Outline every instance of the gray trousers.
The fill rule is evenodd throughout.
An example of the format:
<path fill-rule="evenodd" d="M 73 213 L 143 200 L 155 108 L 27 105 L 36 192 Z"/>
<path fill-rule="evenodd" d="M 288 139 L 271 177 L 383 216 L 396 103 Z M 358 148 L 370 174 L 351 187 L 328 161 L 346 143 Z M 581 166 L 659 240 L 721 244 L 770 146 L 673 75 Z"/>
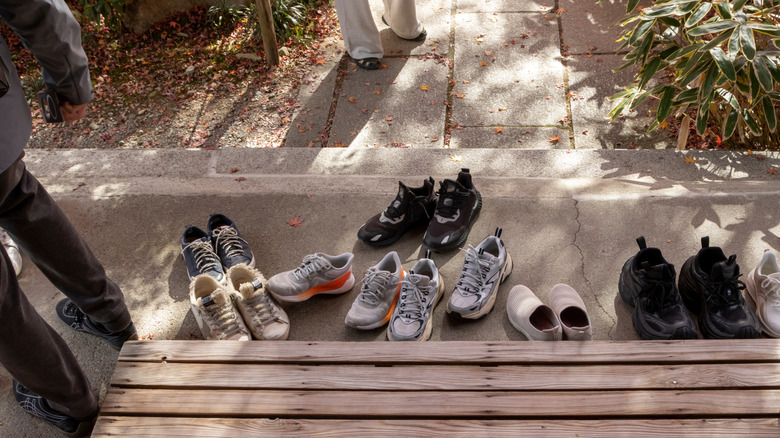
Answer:
<path fill-rule="evenodd" d="M 45 189 L 25 167 L 22 156 L 0 175 L 0 224 L 50 281 L 93 320 L 104 325 L 109 331 L 121 331 L 132 322 L 120 288 L 107 277 L 103 268 L 79 233 Z M 78 418 L 90 416 L 97 412 L 98 404 L 87 377 L 62 337 L 42 319 L 30 303 L 19 286 L 10 260 L 3 247 L 0 251 L 0 362 L 14 378 L 28 388 L 44 397 L 57 410 Z"/>

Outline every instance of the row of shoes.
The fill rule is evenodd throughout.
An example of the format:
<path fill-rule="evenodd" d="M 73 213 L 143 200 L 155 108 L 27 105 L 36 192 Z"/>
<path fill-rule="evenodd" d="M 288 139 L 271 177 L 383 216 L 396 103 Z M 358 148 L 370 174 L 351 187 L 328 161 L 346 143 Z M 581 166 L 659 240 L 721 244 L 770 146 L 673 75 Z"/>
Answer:
<path fill-rule="evenodd" d="M 289 335 L 290 323 L 287 314 L 268 295 L 265 278 L 255 267 L 255 259 L 250 247 L 232 220 L 221 214 L 214 214 L 209 217 L 206 231 L 191 225 L 186 227 L 181 239 L 182 253 L 190 280 L 189 291 L 191 310 L 205 339 L 247 341 L 253 338 L 259 340 L 285 340 Z"/>
<path fill-rule="evenodd" d="M 466 242 L 471 227 L 477 218 L 482 206 L 482 197 L 474 185 L 469 169 L 463 168 L 455 180 L 447 179 L 441 182 L 439 190 L 434 192 L 434 180 L 430 177 L 424 181 L 422 186 L 410 188 L 399 180 L 399 189 L 395 198 L 386 209 L 367 220 L 358 231 L 358 239 L 371 246 L 386 246 L 398 241 L 406 232 L 418 226 L 427 226 L 423 241 L 424 246 L 434 251 L 445 251 L 457 248 Z"/>
<path fill-rule="evenodd" d="M 739 279 L 742 275 L 734 253 L 727 258 L 721 248 L 709 246 L 709 236 L 701 238 L 701 249 L 684 263 L 677 284 L 675 266 L 667 262 L 658 248 L 647 247 L 644 236 L 636 239 L 640 249 L 636 255 L 628 259 L 622 269 L 619 281 L 619 295 L 626 304 L 633 307 L 632 321 L 636 331 L 644 339 L 654 339 L 661 340 L 698 338 L 699 333 L 690 313 L 698 315 L 698 327 L 705 338 L 723 339 L 760 337 L 762 331 L 773 337 L 780 337 L 780 271 L 775 254 L 766 250 L 757 267 L 750 272 L 746 279 L 747 284 Z"/>

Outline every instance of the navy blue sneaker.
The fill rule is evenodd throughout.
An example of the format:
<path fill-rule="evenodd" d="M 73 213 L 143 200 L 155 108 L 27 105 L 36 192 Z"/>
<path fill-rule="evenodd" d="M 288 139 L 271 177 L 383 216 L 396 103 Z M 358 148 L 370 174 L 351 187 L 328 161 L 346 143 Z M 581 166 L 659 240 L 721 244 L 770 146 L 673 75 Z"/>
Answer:
<path fill-rule="evenodd" d="M 73 437 L 82 437 L 89 436 L 94 426 L 98 411 L 86 418 L 78 418 L 66 415 L 52 408 L 44 398 L 30 390 L 14 379 L 13 382 L 12 392 L 17 402 L 23 410 L 36 417 L 43 419 L 63 432 Z"/>
<path fill-rule="evenodd" d="M 63 298 L 56 306 L 56 312 L 60 319 L 67 324 L 78 331 L 85 332 L 99 337 L 116 350 L 120 350 L 124 343 L 129 340 L 137 340 L 137 331 L 132 321 L 127 328 L 119 332 L 109 332 L 98 323 L 94 322 L 85 314 L 81 311 L 75 303 L 68 298 Z"/>
<path fill-rule="evenodd" d="M 202 274 L 207 274 L 213 277 L 220 283 L 224 283 L 225 276 L 221 262 L 212 245 L 211 239 L 207 233 L 201 229 L 194 226 L 187 226 L 182 236 L 181 241 L 182 248 L 181 253 L 184 259 L 190 281 L 195 277 Z"/>
<path fill-rule="evenodd" d="M 208 222 L 208 235 L 210 236 L 212 245 L 225 270 L 242 263 L 251 267 L 255 267 L 255 258 L 248 244 L 241 234 L 233 221 L 224 215 L 220 214 L 212 214 Z"/>

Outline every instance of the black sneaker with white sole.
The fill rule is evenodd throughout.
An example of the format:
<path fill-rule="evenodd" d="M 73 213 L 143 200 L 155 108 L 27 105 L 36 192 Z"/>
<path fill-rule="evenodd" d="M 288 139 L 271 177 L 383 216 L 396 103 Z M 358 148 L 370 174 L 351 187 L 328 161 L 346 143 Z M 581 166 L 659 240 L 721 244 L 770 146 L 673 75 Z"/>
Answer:
<path fill-rule="evenodd" d="M 46 399 L 30 390 L 14 379 L 12 390 L 15 399 L 22 409 L 32 415 L 46 421 L 68 435 L 74 437 L 82 437 L 89 436 L 93 428 L 98 412 L 86 418 L 78 418 L 67 415 L 56 410 L 50 406 Z"/>
<path fill-rule="evenodd" d="M 137 331 L 132 321 L 129 326 L 120 332 L 109 332 L 100 324 L 93 321 L 85 314 L 81 311 L 75 303 L 68 298 L 63 298 L 56 306 L 56 312 L 60 319 L 67 324 L 78 331 L 86 332 L 101 338 L 113 348 L 119 351 L 124 343 L 129 340 L 133 340 L 137 339 Z"/>
<path fill-rule="evenodd" d="M 214 250 L 209 234 L 205 231 L 197 227 L 191 225 L 186 227 L 181 239 L 181 244 L 182 248 L 181 253 L 184 259 L 189 279 L 191 281 L 197 276 L 203 274 L 207 274 L 215 278 L 218 282 L 223 283 L 225 280 L 225 274 L 219 257 Z"/>
<path fill-rule="evenodd" d="M 471 227 L 476 220 L 481 209 L 482 203 L 481 195 L 476 189 L 472 181 L 472 177 L 468 169 L 463 168 L 459 173 L 456 181 L 447 179 L 440 183 L 439 197 L 436 209 L 422 241 L 424 245 L 434 251 L 444 251 L 453 249 L 465 243 Z"/>
<path fill-rule="evenodd" d="M 255 259 L 249 245 L 243 237 L 234 222 L 226 216 L 221 214 L 212 214 L 208 222 L 208 233 L 211 239 L 211 243 L 225 270 L 230 268 L 239 264 L 244 264 L 251 267 L 255 267 Z"/>
<path fill-rule="evenodd" d="M 393 202 L 383 211 L 372 217 L 362 225 L 358 231 L 358 238 L 366 244 L 374 246 L 382 246 L 391 244 L 397 241 L 409 230 L 418 225 L 428 225 L 436 206 L 437 197 L 434 188 L 434 180 L 429 177 L 421 187 L 410 188 L 399 181 L 399 190 Z"/>

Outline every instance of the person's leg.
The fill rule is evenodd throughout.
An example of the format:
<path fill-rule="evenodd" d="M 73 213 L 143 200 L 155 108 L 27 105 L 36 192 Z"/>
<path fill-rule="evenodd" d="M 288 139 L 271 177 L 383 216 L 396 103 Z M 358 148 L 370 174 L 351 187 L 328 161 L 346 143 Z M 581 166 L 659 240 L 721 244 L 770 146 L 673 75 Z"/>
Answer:
<path fill-rule="evenodd" d="M 94 322 L 98 323 L 109 332 L 119 332 L 129 327 L 132 321 L 120 288 L 107 277 L 103 267 L 93 254 L 82 237 L 43 186 L 26 169 L 21 157 L 0 175 L 0 224 L 50 281 L 69 298 Z"/>
<path fill-rule="evenodd" d="M 413 40 L 419 37 L 425 28 L 419 21 L 416 14 L 416 7 L 415 0 L 383 0 L 385 9 L 383 16 L 386 22 L 396 35 L 401 38 Z"/>
<path fill-rule="evenodd" d="M 340 25 L 347 52 L 353 59 L 378 58 L 383 58 L 383 50 L 378 30 L 374 22 L 368 0 L 335 0 L 335 4 Z"/>

